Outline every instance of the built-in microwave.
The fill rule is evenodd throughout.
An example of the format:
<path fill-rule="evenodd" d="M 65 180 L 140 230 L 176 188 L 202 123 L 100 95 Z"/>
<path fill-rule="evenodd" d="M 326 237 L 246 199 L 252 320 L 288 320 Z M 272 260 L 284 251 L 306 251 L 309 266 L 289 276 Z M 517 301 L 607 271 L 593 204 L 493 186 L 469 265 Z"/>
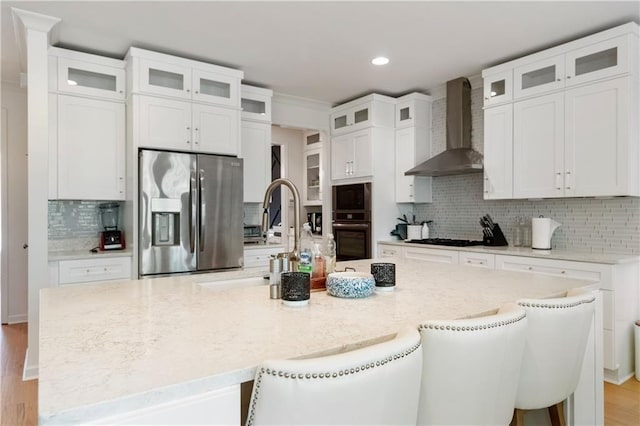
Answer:
<path fill-rule="evenodd" d="M 371 210 L 371 183 L 354 184 L 333 186 L 333 218 L 334 222 L 339 221 L 360 221 L 369 222 Z"/>

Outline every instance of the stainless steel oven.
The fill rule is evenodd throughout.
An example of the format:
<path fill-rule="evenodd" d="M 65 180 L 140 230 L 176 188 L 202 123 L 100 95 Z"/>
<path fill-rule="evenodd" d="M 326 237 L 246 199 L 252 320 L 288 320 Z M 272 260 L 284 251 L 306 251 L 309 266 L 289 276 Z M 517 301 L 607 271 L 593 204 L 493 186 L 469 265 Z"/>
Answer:
<path fill-rule="evenodd" d="M 336 244 L 336 259 L 340 261 L 348 260 L 367 259 L 371 258 L 371 183 L 354 184 L 334 186 L 332 191 L 333 199 L 333 233 Z"/>

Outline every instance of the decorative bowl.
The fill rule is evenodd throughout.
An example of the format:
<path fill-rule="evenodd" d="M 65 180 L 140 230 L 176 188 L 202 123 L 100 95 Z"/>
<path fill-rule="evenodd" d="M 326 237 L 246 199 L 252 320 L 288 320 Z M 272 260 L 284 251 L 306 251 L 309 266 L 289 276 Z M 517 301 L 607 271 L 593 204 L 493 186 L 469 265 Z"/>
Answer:
<path fill-rule="evenodd" d="M 375 281 L 372 275 L 368 273 L 354 272 L 334 272 L 327 275 L 326 286 L 327 292 L 332 296 L 344 298 L 362 298 L 370 296 L 374 293 L 375 285 Z"/>

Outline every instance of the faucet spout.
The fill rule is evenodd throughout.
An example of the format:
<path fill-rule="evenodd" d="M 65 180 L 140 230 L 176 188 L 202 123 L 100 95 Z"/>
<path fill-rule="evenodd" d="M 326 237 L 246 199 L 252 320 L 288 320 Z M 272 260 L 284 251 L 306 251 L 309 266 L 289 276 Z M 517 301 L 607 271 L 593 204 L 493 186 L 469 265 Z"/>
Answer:
<path fill-rule="evenodd" d="M 262 231 L 263 235 L 267 233 L 269 226 L 269 217 L 268 212 L 269 202 L 273 191 L 278 187 L 282 185 L 286 186 L 293 193 L 294 209 L 294 216 L 293 220 L 294 232 L 294 246 L 290 254 L 289 258 L 297 263 L 300 250 L 300 196 L 298 190 L 291 180 L 284 178 L 280 178 L 275 180 L 267 187 L 263 203 Z"/>

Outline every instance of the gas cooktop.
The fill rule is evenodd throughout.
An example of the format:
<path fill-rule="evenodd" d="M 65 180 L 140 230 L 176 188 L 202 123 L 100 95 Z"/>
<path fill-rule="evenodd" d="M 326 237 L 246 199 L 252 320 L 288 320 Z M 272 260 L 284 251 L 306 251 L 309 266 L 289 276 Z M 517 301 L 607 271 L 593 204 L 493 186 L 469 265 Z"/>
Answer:
<path fill-rule="evenodd" d="M 405 242 L 410 243 L 424 244 L 439 245 L 447 246 L 464 247 L 480 245 L 484 245 L 483 241 L 465 240 L 456 239 L 434 238 L 430 238 L 426 239 L 405 240 Z"/>

